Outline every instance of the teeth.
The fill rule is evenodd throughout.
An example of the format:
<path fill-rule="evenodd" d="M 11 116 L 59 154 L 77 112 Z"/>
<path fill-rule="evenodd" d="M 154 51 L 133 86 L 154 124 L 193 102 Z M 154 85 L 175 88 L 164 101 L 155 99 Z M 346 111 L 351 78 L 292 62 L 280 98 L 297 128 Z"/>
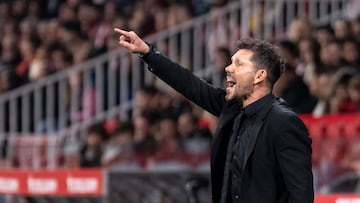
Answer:
<path fill-rule="evenodd" d="M 234 86 L 235 82 L 231 81 L 227 81 L 227 85 L 230 87 Z"/>

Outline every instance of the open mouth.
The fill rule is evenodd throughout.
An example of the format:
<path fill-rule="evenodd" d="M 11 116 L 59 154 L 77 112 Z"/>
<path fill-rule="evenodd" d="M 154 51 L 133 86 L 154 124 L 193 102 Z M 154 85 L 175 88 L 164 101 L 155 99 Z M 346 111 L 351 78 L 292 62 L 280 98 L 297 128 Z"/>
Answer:
<path fill-rule="evenodd" d="M 227 77 L 227 87 L 233 87 L 236 83 L 237 82 L 233 79 L 229 77 Z"/>

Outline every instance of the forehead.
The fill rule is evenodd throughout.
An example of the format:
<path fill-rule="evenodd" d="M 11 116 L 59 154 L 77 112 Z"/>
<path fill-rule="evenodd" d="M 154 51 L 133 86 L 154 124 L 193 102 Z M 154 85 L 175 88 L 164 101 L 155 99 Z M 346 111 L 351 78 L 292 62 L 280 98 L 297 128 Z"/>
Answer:
<path fill-rule="evenodd" d="M 231 59 L 233 60 L 231 61 L 235 61 L 237 60 L 243 62 L 251 62 L 251 57 L 253 56 L 254 52 L 250 50 L 246 49 L 241 49 L 239 50 L 233 55 Z"/>

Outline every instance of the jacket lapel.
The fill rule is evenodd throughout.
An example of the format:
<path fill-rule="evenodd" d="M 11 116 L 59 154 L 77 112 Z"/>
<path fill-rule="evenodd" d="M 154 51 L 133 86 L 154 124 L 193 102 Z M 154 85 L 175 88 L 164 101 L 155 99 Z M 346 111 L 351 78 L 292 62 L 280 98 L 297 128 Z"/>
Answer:
<path fill-rule="evenodd" d="M 273 99 L 272 102 L 272 104 L 267 106 L 256 118 L 253 132 L 254 134 L 250 136 L 248 142 L 244 157 L 244 163 L 242 167 L 242 169 L 243 171 L 251 154 L 254 149 L 258 136 L 264 124 L 266 118 L 268 114 L 275 105 L 279 103 L 277 100 L 278 99 Z"/>

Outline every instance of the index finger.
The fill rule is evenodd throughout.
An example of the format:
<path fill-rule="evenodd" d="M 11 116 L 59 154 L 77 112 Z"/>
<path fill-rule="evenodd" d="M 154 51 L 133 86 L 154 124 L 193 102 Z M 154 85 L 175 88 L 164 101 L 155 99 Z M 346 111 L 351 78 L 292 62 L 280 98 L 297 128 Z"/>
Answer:
<path fill-rule="evenodd" d="M 127 37 L 130 37 L 130 33 L 124 30 L 118 28 L 114 28 L 114 31 L 123 35 Z"/>

